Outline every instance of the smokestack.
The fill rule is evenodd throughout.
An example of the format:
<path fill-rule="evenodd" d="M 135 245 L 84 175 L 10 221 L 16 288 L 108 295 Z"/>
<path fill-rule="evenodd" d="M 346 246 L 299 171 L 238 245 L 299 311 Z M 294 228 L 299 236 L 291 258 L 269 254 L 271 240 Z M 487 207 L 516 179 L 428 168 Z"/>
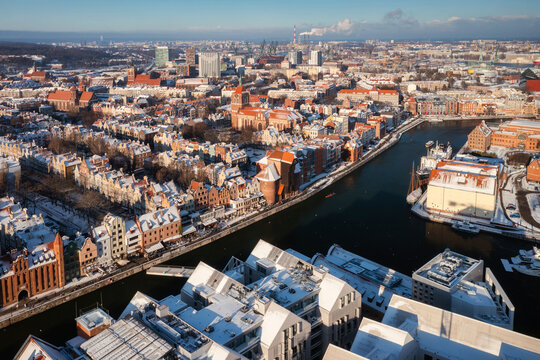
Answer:
<path fill-rule="evenodd" d="M 296 25 L 294 25 L 294 38 L 293 43 L 296 44 Z"/>

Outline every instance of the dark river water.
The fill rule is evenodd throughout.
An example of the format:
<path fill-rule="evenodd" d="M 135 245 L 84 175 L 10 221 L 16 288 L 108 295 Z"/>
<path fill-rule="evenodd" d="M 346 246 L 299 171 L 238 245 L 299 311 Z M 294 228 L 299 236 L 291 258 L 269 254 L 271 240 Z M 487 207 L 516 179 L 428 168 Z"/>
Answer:
<path fill-rule="evenodd" d="M 328 188 L 325 193 L 319 194 L 295 206 L 211 244 L 175 259 L 170 263 L 194 266 L 201 260 L 221 270 L 232 255 L 244 261 L 259 239 L 263 239 L 283 249 L 292 248 L 310 257 L 318 252 L 325 253 L 332 244 L 336 243 L 348 250 L 409 275 L 437 254 L 447 248 L 474 258 L 484 259 L 486 266 L 490 267 L 516 307 L 514 330 L 540 338 L 540 279 L 516 273 L 506 273 L 499 259 L 516 255 L 519 249 L 531 249 L 532 243 L 486 234 L 471 235 L 455 232 L 450 226 L 427 222 L 412 215 L 405 199 L 409 184 L 412 161 L 418 162 L 420 157 L 425 154 L 425 143 L 429 140 L 450 141 L 456 151 L 462 146 L 475 123 L 462 121 L 422 125 L 404 135 L 398 144 L 365 166 Z M 145 275 L 141 273 L 1 330 L 0 353 L 2 358 L 11 358 L 30 333 L 59 346 L 76 334 L 74 319 L 78 310 L 94 306 L 100 301 L 115 319 L 138 290 L 158 299 L 179 292 L 184 280 L 180 279 Z M 336 196 L 326 199 L 325 194 L 335 192 Z"/>

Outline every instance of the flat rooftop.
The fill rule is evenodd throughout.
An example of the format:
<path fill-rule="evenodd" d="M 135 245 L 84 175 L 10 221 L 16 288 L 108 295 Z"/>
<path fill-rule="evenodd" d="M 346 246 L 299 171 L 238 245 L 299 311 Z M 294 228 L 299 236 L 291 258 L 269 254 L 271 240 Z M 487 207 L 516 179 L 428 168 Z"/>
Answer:
<path fill-rule="evenodd" d="M 94 328 L 99 326 L 106 325 L 110 326 L 113 322 L 113 318 L 108 314 L 100 308 L 96 308 L 86 313 L 81 316 L 76 318 L 75 321 L 86 329 L 90 330 Z"/>
<path fill-rule="evenodd" d="M 249 288 L 256 290 L 259 296 L 264 296 L 272 299 L 278 304 L 284 307 L 287 307 L 309 296 L 310 294 L 319 289 L 319 284 L 321 279 L 306 269 L 293 268 L 278 271 L 254 283 L 249 285 Z"/>
<path fill-rule="evenodd" d="M 367 306 L 383 313 L 393 294 L 397 294 L 407 297 L 411 297 L 412 281 L 411 277 L 367 259 L 346 250 L 337 245 L 333 245 L 329 250 L 326 256 L 319 254 L 313 257 L 311 263 L 317 267 L 321 266 L 327 268 L 332 275 L 345 281 L 362 295 L 362 303 Z"/>
<path fill-rule="evenodd" d="M 415 276 L 427 279 L 450 289 L 457 285 L 475 267 L 482 263 L 481 261 L 462 255 L 446 249 L 445 251 L 439 254 L 423 266 L 413 273 L 413 279 Z"/>

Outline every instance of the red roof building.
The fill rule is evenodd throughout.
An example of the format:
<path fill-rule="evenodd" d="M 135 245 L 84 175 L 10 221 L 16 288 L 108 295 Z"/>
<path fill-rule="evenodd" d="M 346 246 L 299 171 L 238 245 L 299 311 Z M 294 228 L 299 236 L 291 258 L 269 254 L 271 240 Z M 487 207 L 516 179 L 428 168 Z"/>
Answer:
<path fill-rule="evenodd" d="M 540 92 L 540 80 L 527 80 L 526 83 L 526 90 L 530 92 Z"/>
<path fill-rule="evenodd" d="M 47 100 L 56 110 L 63 111 L 77 111 L 83 108 L 87 108 L 93 99 L 94 95 L 94 92 L 82 91 L 77 90 L 74 85 L 70 90 L 57 90 L 54 92 L 49 93 Z"/>

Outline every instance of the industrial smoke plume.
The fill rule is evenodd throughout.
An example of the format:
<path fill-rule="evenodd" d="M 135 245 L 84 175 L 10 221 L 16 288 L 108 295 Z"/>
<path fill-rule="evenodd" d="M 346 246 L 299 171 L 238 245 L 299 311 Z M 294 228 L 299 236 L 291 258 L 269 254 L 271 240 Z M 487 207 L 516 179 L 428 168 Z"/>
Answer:
<path fill-rule="evenodd" d="M 342 33 L 347 34 L 351 32 L 356 23 L 352 21 L 348 18 L 345 18 L 344 20 L 330 26 L 321 28 L 313 28 L 308 32 L 304 32 L 300 33 L 300 36 L 323 36 L 327 34 L 333 34 Z"/>

